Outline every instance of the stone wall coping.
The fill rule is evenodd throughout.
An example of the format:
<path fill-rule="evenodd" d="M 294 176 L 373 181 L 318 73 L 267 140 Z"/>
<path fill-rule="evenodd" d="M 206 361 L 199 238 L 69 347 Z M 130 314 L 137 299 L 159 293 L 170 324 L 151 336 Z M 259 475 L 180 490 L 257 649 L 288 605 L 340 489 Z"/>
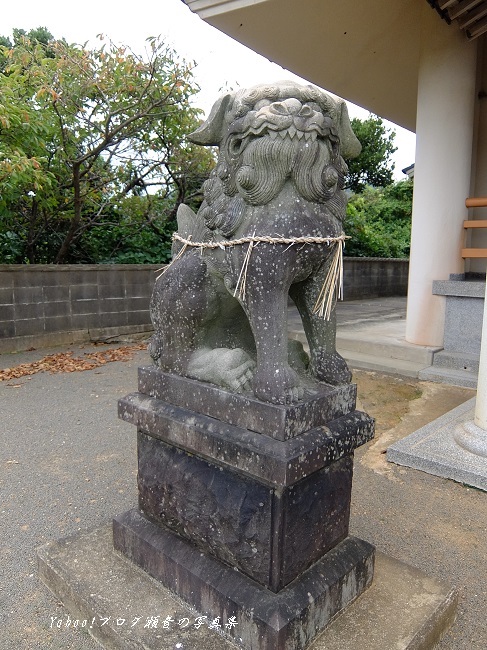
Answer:
<path fill-rule="evenodd" d="M 165 266 L 164 262 L 159 264 L 67 264 L 63 265 L 51 264 L 0 264 L 0 272 L 22 271 L 40 272 L 71 271 L 84 270 L 82 271 L 111 270 L 128 270 L 157 269 Z M 392 263 L 409 264 L 409 259 L 405 258 L 382 258 L 352 257 L 344 256 L 344 263 L 350 262 L 373 263 Z"/>
<path fill-rule="evenodd" d="M 352 257 L 345 254 L 344 257 L 344 262 L 348 261 L 361 262 L 375 262 L 396 263 L 409 264 L 409 258 L 389 258 L 367 257 Z"/>
<path fill-rule="evenodd" d="M 121 271 L 126 270 L 132 270 L 155 269 L 160 268 L 165 265 L 161 263 L 159 264 L 69 264 L 65 265 L 47 264 L 0 264 L 0 272 L 13 272 L 11 271 L 34 272 L 79 271 L 117 270 Z"/>

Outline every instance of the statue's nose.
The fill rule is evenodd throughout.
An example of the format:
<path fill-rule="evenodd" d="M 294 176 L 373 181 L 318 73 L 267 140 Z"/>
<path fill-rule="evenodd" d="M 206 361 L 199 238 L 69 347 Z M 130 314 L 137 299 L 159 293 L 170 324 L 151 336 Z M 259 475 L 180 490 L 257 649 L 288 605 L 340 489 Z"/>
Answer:
<path fill-rule="evenodd" d="M 300 101 L 294 98 L 290 98 L 279 102 L 275 102 L 271 105 L 271 109 L 277 114 L 286 115 L 298 115 L 303 106 Z"/>

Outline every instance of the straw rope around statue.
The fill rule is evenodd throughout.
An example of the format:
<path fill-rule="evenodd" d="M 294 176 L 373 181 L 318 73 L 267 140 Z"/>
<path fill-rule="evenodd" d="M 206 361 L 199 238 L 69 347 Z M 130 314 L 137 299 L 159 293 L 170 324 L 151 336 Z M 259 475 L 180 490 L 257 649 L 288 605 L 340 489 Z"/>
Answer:
<path fill-rule="evenodd" d="M 249 243 L 235 288 L 233 296 L 241 300 L 245 299 L 246 292 L 247 272 L 253 250 L 259 243 L 287 245 L 289 247 L 298 244 L 304 245 L 311 244 L 319 244 L 335 247 L 325 279 L 312 312 L 329 321 L 335 301 L 343 298 L 343 251 L 346 239 L 350 238 L 344 234 L 334 237 L 318 237 L 308 236 L 294 237 L 248 236 L 233 240 L 224 240 L 212 242 L 198 242 L 191 240 L 191 236 L 184 238 L 177 233 L 173 233 L 172 237 L 173 241 L 178 241 L 183 244 L 182 248 L 167 266 L 160 270 L 161 272 L 157 279 L 167 271 L 170 266 L 183 256 L 188 247 L 200 249 L 202 254 L 205 249 L 224 249 Z"/>

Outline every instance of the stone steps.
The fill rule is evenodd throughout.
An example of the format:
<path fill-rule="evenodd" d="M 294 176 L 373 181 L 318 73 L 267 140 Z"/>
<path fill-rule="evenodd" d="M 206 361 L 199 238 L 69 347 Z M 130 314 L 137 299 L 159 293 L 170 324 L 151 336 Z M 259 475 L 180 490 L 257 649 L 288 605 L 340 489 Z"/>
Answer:
<path fill-rule="evenodd" d="M 417 377 L 420 371 L 432 365 L 434 353 L 440 348 L 413 345 L 404 340 L 405 321 L 398 319 L 383 320 L 357 324 L 349 323 L 344 327 L 338 328 L 337 339 L 337 349 L 351 368 L 368 370 L 410 377 Z M 307 350 L 307 342 L 304 332 L 297 319 L 293 318 L 290 322 L 289 333 L 290 337 L 303 343 Z"/>
<path fill-rule="evenodd" d="M 434 354 L 439 348 L 415 345 L 404 341 L 404 323 L 400 321 L 395 323 L 390 322 L 385 326 L 381 325 L 365 328 L 358 331 L 346 329 L 337 333 L 337 348 L 351 352 L 397 360 L 402 360 L 425 366 L 432 364 Z"/>
<path fill-rule="evenodd" d="M 422 380 L 448 384 L 470 388 L 477 388 L 477 372 L 470 372 L 466 370 L 462 370 L 436 366 L 431 366 L 420 371 L 418 376 Z"/>
<path fill-rule="evenodd" d="M 390 357 L 373 355 L 348 350 L 338 347 L 338 351 L 345 359 L 351 369 L 357 369 L 366 370 L 414 378 L 418 377 L 420 372 L 426 366 L 422 363 L 400 359 L 395 359 Z"/>

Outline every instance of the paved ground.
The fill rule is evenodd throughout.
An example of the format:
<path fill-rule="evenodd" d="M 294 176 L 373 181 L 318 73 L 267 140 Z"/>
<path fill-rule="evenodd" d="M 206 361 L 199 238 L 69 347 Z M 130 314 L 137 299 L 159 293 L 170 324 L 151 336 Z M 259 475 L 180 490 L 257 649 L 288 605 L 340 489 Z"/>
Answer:
<path fill-rule="evenodd" d="M 0 403 L 3 433 L 0 455 L 0 510 L 3 524 L 0 530 L 0 558 L 3 576 L 0 582 L 0 647 L 4 650 L 56 649 L 83 650 L 97 647 L 85 632 L 65 627 L 67 614 L 37 580 L 35 548 L 48 541 L 99 525 L 136 504 L 136 456 L 134 427 L 116 420 L 116 400 L 136 388 L 136 367 L 147 362 L 146 352 L 137 352 L 132 361 L 111 363 L 91 371 L 57 374 L 43 373 L 0 383 Z M 440 644 L 440 650 L 485 650 L 487 646 L 487 606 L 485 600 L 485 559 L 487 555 L 487 495 L 483 492 L 426 474 L 386 463 L 384 452 L 388 444 L 414 430 L 472 396 L 471 390 L 356 372 L 362 406 L 378 419 L 378 439 L 360 450 L 356 456 L 351 532 L 374 543 L 378 548 L 460 588 L 461 598 L 458 620 L 454 628 Z M 0 368 L 40 358 L 49 351 L 34 351 L 17 355 L 0 355 Z M 152 612 L 139 612 L 143 622 Z M 60 618 L 64 622 L 61 630 L 54 627 Z"/>

